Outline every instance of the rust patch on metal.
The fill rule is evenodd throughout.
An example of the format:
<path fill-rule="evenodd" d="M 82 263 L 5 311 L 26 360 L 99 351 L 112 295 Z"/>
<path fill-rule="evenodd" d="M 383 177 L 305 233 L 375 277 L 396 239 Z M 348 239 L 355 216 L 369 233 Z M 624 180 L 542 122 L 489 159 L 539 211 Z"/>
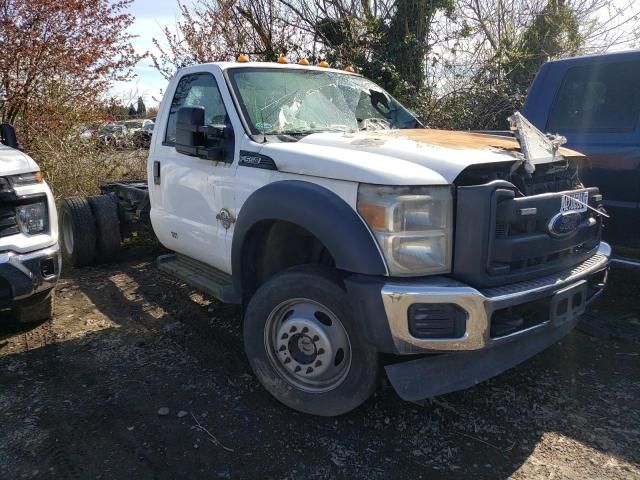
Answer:
<path fill-rule="evenodd" d="M 518 152 L 520 151 L 520 146 L 517 139 L 498 135 L 483 134 L 463 131 L 453 131 L 429 129 L 403 129 L 386 132 L 376 132 L 377 135 L 388 135 L 397 138 L 402 138 L 412 140 L 418 143 L 456 149 L 496 150 Z M 560 148 L 559 153 L 564 156 L 583 156 L 579 153 L 565 148 Z"/>

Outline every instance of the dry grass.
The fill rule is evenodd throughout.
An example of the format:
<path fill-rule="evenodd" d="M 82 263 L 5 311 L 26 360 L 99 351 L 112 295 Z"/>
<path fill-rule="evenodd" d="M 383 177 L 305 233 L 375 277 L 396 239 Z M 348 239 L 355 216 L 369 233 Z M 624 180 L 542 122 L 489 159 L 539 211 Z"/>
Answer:
<path fill-rule="evenodd" d="M 57 199 L 73 196 L 84 196 L 98 194 L 100 184 L 106 180 L 119 179 L 146 179 L 146 162 L 148 151 L 144 149 L 122 149 L 101 147 L 92 143 L 86 143 L 77 138 L 70 137 L 64 140 L 43 138 L 38 141 L 27 151 L 41 167 Z"/>

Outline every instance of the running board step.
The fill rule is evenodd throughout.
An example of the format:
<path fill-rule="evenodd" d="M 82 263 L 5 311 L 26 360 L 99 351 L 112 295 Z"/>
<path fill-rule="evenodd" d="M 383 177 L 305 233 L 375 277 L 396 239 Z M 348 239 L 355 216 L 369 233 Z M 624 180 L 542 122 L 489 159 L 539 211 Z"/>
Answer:
<path fill-rule="evenodd" d="M 157 265 L 159 269 L 176 277 L 188 284 L 217 299 L 225 303 L 240 303 L 234 289 L 231 276 L 221 271 L 192 258 L 178 254 L 167 254 L 157 257 Z"/>

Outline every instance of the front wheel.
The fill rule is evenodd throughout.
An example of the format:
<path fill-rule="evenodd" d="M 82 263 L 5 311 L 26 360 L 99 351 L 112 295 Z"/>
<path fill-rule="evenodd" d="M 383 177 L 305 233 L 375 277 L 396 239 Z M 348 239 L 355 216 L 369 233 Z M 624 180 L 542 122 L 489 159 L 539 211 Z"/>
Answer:
<path fill-rule="evenodd" d="M 348 297 L 335 273 L 320 266 L 286 271 L 275 276 L 260 287 L 247 306 L 244 322 L 244 340 L 246 353 L 254 372 L 264 387 L 281 402 L 296 410 L 320 416 L 334 416 L 349 412 L 365 401 L 376 388 L 380 369 L 379 356 L 363 339 L 352 315 Z"/>

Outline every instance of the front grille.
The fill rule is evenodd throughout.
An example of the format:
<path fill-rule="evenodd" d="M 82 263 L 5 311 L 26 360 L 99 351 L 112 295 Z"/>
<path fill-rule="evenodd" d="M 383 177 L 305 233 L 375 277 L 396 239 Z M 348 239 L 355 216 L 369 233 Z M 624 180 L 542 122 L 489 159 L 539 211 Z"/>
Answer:
<path fill-rule="evenodd" d="M 20 232 L 19 226 L 18 226 L 15 214 L 15 206 L 5 206 L 0 206 L 0 237 L 4 237 L 16 234 Z"/>
<path fill-rule="evenodd" d="M 602 227 L 602 216 L 592 210 L 580 213 L 575 231 L 565 236 L 552 235 L 548 224 L 560 211 L 563 195 L 570 192 L 564 191 L 526 195 L 511 182 L 496 180 L 483 185 L 459 186 L 457 191 L 456 231 L 453 274 L 458 278 L 478 288 L 491 287 L 524 281 L 554 273 L 580 263 L 594 254 L 600 242 Z M 600 196 L 597 188 L 589 188 L 589 205 L 596 210 L 600 207 Z"/>

